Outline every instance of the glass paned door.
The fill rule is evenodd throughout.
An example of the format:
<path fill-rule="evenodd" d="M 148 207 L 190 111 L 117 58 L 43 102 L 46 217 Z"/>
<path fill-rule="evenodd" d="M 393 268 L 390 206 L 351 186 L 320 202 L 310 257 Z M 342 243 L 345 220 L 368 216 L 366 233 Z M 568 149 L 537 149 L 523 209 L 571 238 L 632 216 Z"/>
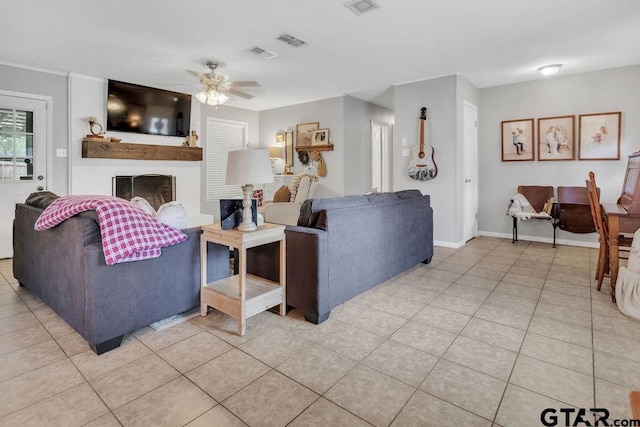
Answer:
<path fill-rule="evenodd" d="M 24 94 L 17 94 L 0 91 L 0 201 L 0 258 L 12 257 L 13 251 L 12 224 L 14 216 L 16 203 L 23 203 L 30 193 L 47 189 L 47 131 L 50 118 L 47 107 L 49 102 L 41 97 Z"/>
<path fill-rule="evenodd" d="M 33 111 L 5 108 L 0 108 L 0 181 L 4 182 L 27 181 L 31 181 L 35 178 L 33 174 L 34 168 L 34 142 Z"/>

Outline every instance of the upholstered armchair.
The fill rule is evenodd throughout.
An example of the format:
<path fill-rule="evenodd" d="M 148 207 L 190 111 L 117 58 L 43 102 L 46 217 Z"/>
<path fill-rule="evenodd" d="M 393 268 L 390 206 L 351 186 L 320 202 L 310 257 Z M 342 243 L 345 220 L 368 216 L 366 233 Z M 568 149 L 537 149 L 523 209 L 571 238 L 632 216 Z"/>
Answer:
<path fill-rule="evenodd" d="M 298 218 L 300 213 L 300 209 L 304 201 L 312 197 L 318 181 L 318 177 L 313 177 L 309 175 L 300 175 L 299 178 L 294 176 L 289 185 L 289 189 L 291 193 L 291 198 L 289 202 L 270 202 L 264 204 L 264 218 L 265 222 L 287 225 L 297 225 Z"/>

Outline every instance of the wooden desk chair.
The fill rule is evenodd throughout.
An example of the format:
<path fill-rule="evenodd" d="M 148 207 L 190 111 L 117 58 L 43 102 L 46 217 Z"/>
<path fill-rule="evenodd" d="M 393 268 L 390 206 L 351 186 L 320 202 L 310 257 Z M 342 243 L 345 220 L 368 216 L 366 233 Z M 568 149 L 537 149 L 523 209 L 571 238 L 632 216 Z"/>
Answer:
<path fill-rule="evenodd" d="M 608 241 L 609 235 L 606 221 L 604 219 L 602 208 L 599 199 L 599 190 L 597 187 L 594 174 L 591 170 L 589 173 L 589 180 L 586 180 L 587 193 L 589 198 L 594 225 L 599 235 L 599 249 L 598 262 L 596 270 L 597 290 L 600 291 L 605 274 L 609 274 L 609 246 Z M 632 242 L 632 238 L 619 235 L 618 240 L 619 250 L 626 253 L 630 250 Z"/>

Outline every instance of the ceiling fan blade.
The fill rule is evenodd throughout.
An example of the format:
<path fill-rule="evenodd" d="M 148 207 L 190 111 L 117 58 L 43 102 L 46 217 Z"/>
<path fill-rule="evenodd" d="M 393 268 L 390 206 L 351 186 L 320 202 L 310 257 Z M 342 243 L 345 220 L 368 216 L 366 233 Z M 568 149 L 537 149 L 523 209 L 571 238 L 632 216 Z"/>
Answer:
<path fill-rule="evenodd" d="M 231 86 L 234 87 L 260 87 L 260 85 L 258 82 L 254 81 L 238 81 L 234 82 L 231 82 Z"/>
<path fill-rule="evenodd" d="M 199 79 L 201 75 L 201 73 L 191 70 L 187 70 L 187 74 L 188 73 L 193 76 Z"/>
<path fill-rule="evenodd" d="M 234 89 L 230 89 L 226 92 L 228 93 L 237 96 L 247 99 L 251 99 L 255 97 L 254 96 L 244 92 Z"/>

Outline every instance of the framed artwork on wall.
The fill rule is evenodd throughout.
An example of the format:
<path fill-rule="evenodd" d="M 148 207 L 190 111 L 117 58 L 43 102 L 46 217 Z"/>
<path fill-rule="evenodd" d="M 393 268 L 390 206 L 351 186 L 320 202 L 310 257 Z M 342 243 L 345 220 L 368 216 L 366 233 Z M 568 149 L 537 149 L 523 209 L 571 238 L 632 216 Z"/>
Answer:
<path fill-rule="evenodd" d="M 535 151 L 534 138 L 534 118 L 523 119 L 504 121 L 501 122 L 502 162 L 513 161 L 530 161 L 534 160 Z"/>
<path fill-rule="evenodd" d="M 296 148 L 304 147 L 308 147 L 312 145 L 312 141 L 313 131 L 318 130 L 319 128 L 319 122 L 311 122 L 309 123 L 305 123 L 297 124 L 296 129 Z"/>
<path fill-rule="evenodd" d="M 584 114 L 579 116 L 579 160 L 620 160 L 620 138 L 621 112 L 610 112 L 608 113 Z"/>
<path fill-rule="evenodd" d="M 285 158 L 286 166 L 285 173 L 290 174 L 292 169 L 294 165 L 294 145 L 293 147 L 294 140 L 293 135 L 293 131 L 285 131 Z"/>
<path fill-rule="evenodd" d="M 327 128 L 325 129 L 320 129 L 313 131 L 312 135 L 311 144 L 313 146 L 325 146 L 329 144 L 329 129 Z"/>
<path fill-rule="evenodd" d="M 572 160 L 575 158 L 574 149 L 575 143 L 574 135 L 575 123 L 575 117 L 572 115 L 568 116 L 562 116 L 542 118 L 538 118 L 538 161 Z"/>

